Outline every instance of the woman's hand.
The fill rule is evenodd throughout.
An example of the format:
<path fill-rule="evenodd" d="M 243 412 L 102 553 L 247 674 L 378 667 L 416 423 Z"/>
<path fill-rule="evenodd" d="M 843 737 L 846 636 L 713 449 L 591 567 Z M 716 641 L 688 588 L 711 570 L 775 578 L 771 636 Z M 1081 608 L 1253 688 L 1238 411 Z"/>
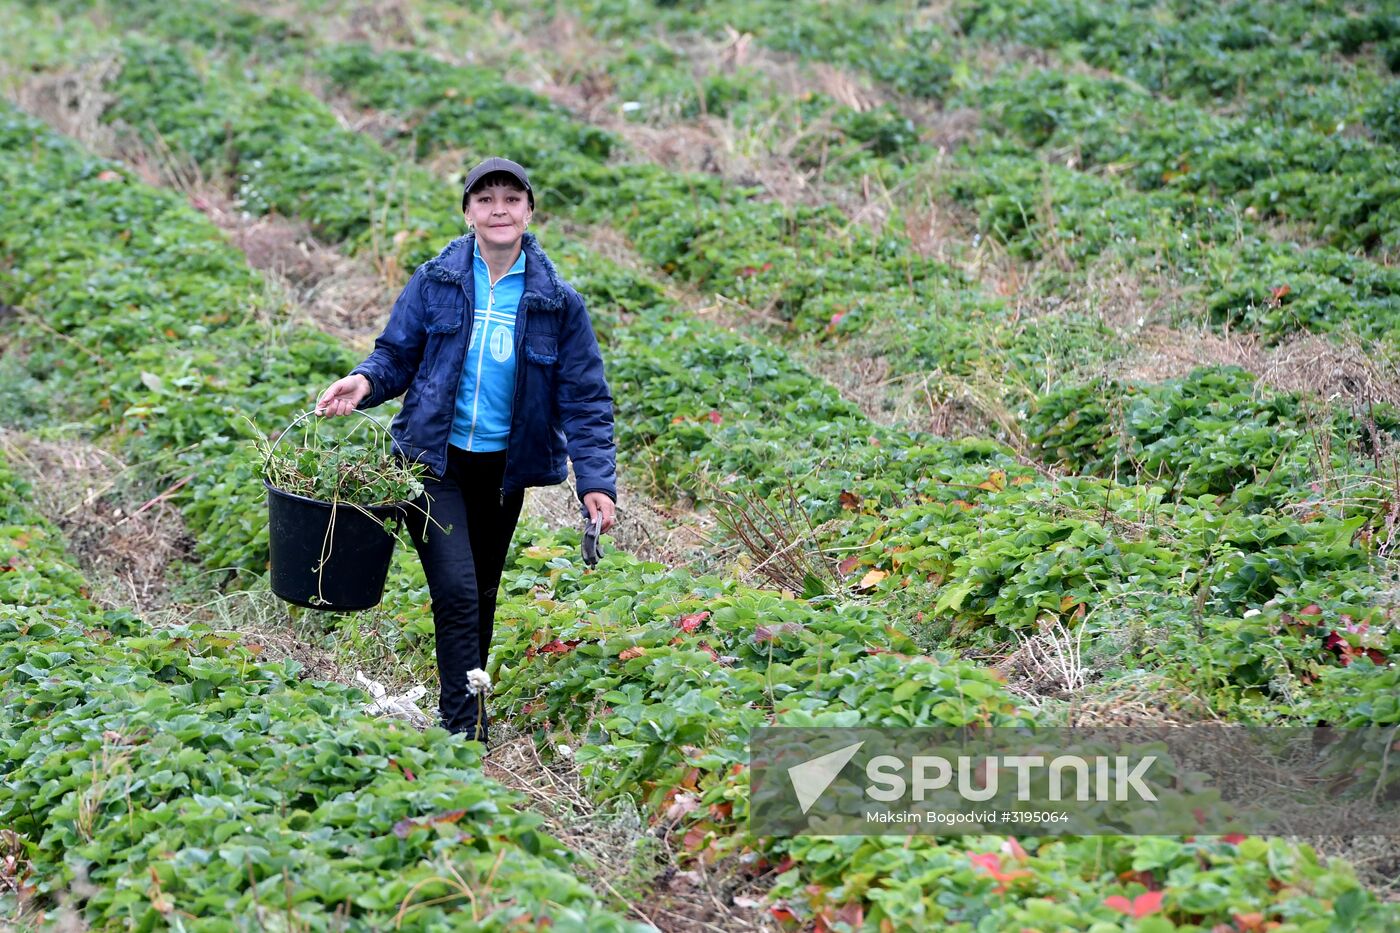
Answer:
<path fill-rule="evenodd" d="M 360 374 L 352 374 L 333 383 L 320 397 L 316 404 L 316 413 L 325 416 L 345 416 L 356 410 L 360 402 L 370 394 L 371 386 L 366 377 Z"/>
<path fill-rule="evenodd" d="M 583 503 L 588 512 L 589 521 L 594 520 L 601 511 L 602 517 L 601 532 L 606 532 L 614 525 L 615 506 L 612 500 L 605 492 L 589 492 L 584 495 Z"/>

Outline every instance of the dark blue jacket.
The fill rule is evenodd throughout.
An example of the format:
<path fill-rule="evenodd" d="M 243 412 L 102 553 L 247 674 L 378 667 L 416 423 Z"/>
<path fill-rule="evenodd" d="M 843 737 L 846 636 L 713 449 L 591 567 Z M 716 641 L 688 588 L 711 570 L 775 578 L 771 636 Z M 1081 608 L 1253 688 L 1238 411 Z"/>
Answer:
<path fill-rule="evenodd" d="M 515 391 L 501 496 L 527 487 L 557 484 L 567 479 L 566 453 L 573 463 L 579 500 L 590 491 L 601 491 L 616 500 L 612 399 L 604 374 L 602 358 L 583 299 L 558 274 L 533 234 L 526 232 L 521 245 L 526 254 L 524 292 L 517 314 Z M 456 238 L 434 259 L 419 267 L 395 302 L 388 323 L 368 358 L 352 371 L 368 378 L 372 390 L 359 407 L 366 410 L 406 392 L 402 408 L 390 429 L 406 456 L 425 464 L 439 477 L 444 473 L 458 387 L 472 326 L 474 236 Z"/>

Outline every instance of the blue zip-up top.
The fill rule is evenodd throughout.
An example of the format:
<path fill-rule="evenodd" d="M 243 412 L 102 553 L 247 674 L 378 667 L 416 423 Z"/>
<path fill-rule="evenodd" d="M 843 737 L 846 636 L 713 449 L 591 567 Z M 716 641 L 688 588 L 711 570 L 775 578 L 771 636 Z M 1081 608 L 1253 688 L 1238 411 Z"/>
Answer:
<path fill-rule="evenodd" d="M 597 340 L 585 304 L 577 292 L 562 279 L 532 233 L 524 233 L 521 246 L 528 258 L 516 316 L 514 400 L 501 493 L 564 481 L 572 460 L 580 502 L 588 492 L 601 491 L 616 500 L 612 401 Z M 372 392 L 358 406 L 365 410 L 403 394 L 403 404 L 390 429 L 404 458 L 424 463 L 438 476 L 445 474 L 457 395 L 466 361 L 471 318 L 466 313 L 476 294 L 474 235 L 452 240 L 437 257 L 419 266 L 393 306 L 389 320 L 368 357 L 351 372 L 366 376 Z"/>
<path fill-rule="evenodd" d="M 495 283 L 491 282 L 489 269 L 479 250 L 479 244 L 473 243 L 474 306 L 471 335 L 457 391 L 453 425 L 449 440 L 452 445 L 468 451 L 496 451 L 506 449 L 510 430 L 517 360 L 514 352 L 517 310 L 524 291 L 526 252 L 522 249 L 513 266 Z"/>

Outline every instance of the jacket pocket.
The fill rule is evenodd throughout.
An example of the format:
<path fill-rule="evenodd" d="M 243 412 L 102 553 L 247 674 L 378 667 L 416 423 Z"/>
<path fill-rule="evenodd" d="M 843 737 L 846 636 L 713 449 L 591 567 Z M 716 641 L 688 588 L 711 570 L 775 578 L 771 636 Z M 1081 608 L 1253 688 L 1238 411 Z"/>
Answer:
<path fill-rule="evenodd" d="M 543 365 L 551 365 L 557 362 L 558 357 L 557 344 L 557 339 L 554 335 L 544 334 L 527 334 L 525 339 L 524 348 L 527 359 L 535 363 Z"/>
<path fill-rule="evenodd" d="M 464 311 L 462 304 L 444 302 L 429 304 L 426 311 L 426 331 L 430 334 L 449 334 L 457 332 L 461 328 Z"/>

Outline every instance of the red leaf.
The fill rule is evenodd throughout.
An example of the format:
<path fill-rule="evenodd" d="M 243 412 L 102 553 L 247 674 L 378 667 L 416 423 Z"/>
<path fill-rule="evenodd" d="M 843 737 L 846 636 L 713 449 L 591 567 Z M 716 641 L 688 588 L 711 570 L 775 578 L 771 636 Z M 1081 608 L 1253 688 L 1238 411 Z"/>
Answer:
<path fill-rule="evenodd" d="M 835 313 L 832 315 L 826 328 L 827 331 L 834 333 L 837 326 L 844 317 L 847 312 L 841 311 Z"/>
<path fill-rule="evenodd" d="M 975 865 L 983 869 L 999 883 L 996 891 L 1005 893 L 1009 882 L 1021 877 L 1031 877 L 1032 872 L 1022 869 L 1003 871 L 1001 867 L 1001 856 L 997 853 L 977 853 L 969 855 L 969 859 Z"/>
<path fill-rule="evenodd" d="M 841 507 L 846 510 L 857 510 L 862 500 L 860 496 L 848 490 L 842 490 L 839 496 L 839 503 Z"/>
<path fill-rule="evenodd" d="M 429 818 L 429 822 L 434 824 L 443 823 L 455 823 L 461 820 L 465 816 L 467 811 L 464 809 L 459 809 L 435 815 Z"/>
<path fill-rule="evenodd" d="M 712 409 L 706 416 L 711 423 L 717 425 L 721 424 L 722 420 L 722 416 L 720 412 Z"/>
<path fill-rule="evenodd" d="M 975 865 L 980 867 L 990 872 L 996 872 L 1000 871 L 1001 865 L 1001 856 L 995 853 L 974 853 L 969 856 L 969 860 Z"/>
<path fill-rule="evenodd" d="M 1232 845 L 1237 845 L 1248 837 L 1246 834 L 1238 833 L 1223 835 L 1222 840 L 1226 843 Z"/>
<path fill-rule="evenodd" d="M 1028 853 L 1014 837 L 1008 837 L 1004 845 L 1009 854 L 1018 861 L 1025 861 L 1029 859 Z"/>
<path fill-rule="evenodd" d="M 792 911 L 782 904 L 778 904 L 769 908 L 770 914 L 777 920 L 784 923 L 797 921 L 797 917 Z"/>
<path fill-rule="evenodd" d="M 442 823 L 456 823 L 464 817 L 467 811 L 464 809 L 460 809 L 417 819 L 407 818 L 398 821 L 393 828 L 394 834 L 400 838 L 406 838 L 416 829 Z"/>
<path fill-rule="evenodd" d="M 679 628 L 688 633 L 693 632 L 703 624 L 710 616 L 710 611 L 702 611 L 690 614 L 683 616 L 675 623 Z"/>
<path fill-rule="evenodd" d="M 1291 293 L 1291 286 L 1284 284 L 1272 289 L 1271 294 L 1273 303 L 1277 305 L 1285 297 Z"/>
<path fill-rule="evenodd" d="M 1133 915 L 1136 920 L 1162 911 L 1162 903 L 1165 896 L 1165 890 L 1145 892 L 1137 896 L 1133 903 Z"/>
<path fill-rule="evenodd" d="M 1127 915 L 1131 915 L 1133 908 L 1132 903 L 1125 897 L 1121 895 L 1113 895 L 1108 897 L 1104 901 L 1104 906 Z"/>
<path fill-rule="evenodd" d="M 838 569 L 842 576 L 849 575 L 859 563 L 859 556 L 852 556 L 840 562 Z"/>
<path fill-rule="evenodd" d="M 715 662 L 720 662 L 720 656 L 716 650 L 707 643 L 702 641 L 699 645 L 699 648 L 707 652 Z"/>
<path fill-rule="evenodd" d="M 1126 897 L 1119 895 L 1111 896 L 1105 899 L 1104 905 L 1112 909 L 1125 914 L 1135 919 L 1139 919 L 1160 912 L 1162 901 L 1165 895 L 1165 891 L 1149 891 L 1138 895 L 1130 903 Z"/>
<path fill-rule="evenodd" d="M 619 653 L 618 658 L 621 661 L 627 661 L 637 657 L 646 655 L 646 649 L 641 646 L 634 646 L 625 649 Z"/>
<path fill-rule="evenodd" d="M 555 640 L 543 646 L 538 649 L 539 653 L 563 654 L 569 652 L 582 642 L 576 639 L 567 641 Z"/>
<path fill-rule="evenodd" d="M 111 170 L 105 170 L 97 175 L 97 180 L 104 182 L 118 181 L 122 178 L 118 172 Z"/>

